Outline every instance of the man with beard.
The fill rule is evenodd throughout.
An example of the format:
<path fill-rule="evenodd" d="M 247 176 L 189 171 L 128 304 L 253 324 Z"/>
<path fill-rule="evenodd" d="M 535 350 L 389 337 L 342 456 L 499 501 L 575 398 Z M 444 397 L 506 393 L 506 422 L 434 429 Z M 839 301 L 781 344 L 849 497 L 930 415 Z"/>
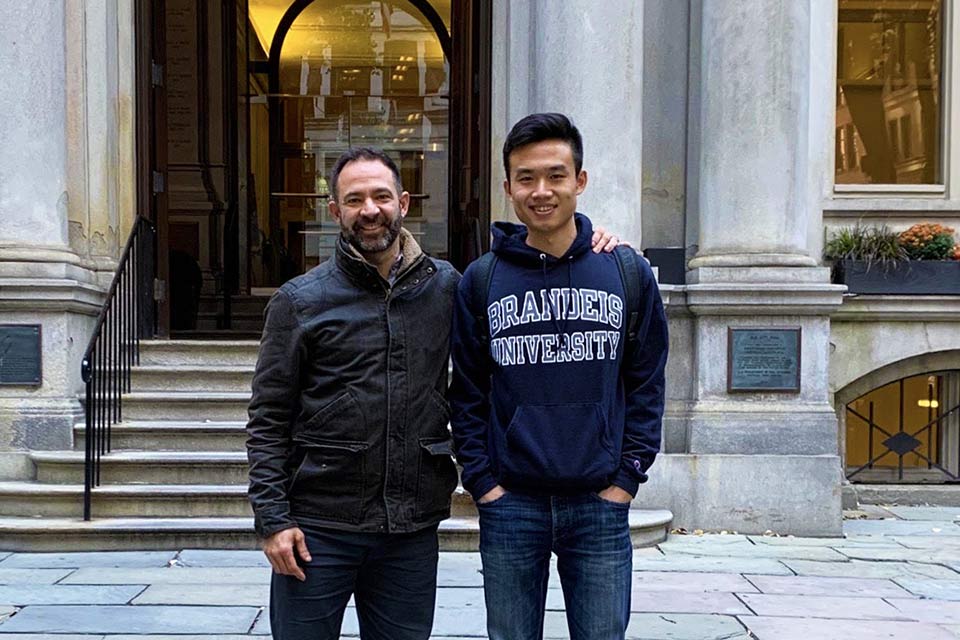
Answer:
<path fill-rule="evenodd" d="M 450 512 L 450 496 L 458 481 L 448 427 L 449 409 L 445 396 L 454 295 L 461 275 L 447 262 L 426 256 L 402 223 L 410 202 L 393 159 L 377 149 L 353 148 L 344 153 L 332 168 L 329 210 L 342 229 L 333 258 L 283 285 L 269 301 L 254 380 L 247 428 L 251 499 L 257 532 L 272 567 L 271 626 L 277 640 L 338 639 L 345 607 L 353 594 L 363 639 L 428 639 L 434 612 L 438 553 L 437 526 Z M 609 234 L 597 233 L 597 248 L 611 249 L 617 243 Z"/>
<path fill-rule="evenodd" d="M 434 610 L 439 521 L 449 516 L 450 496 L 457 483 L 448 428 L 449 409 L 444 398 L 453 297 L 460 276 L 449 263 L 425 255 L 409 232 L 400 227 L 411 197 L 402 189 L 397 165 L 383 151 L 354 147 L 339 158 L 332 171 L 329 210 L 342 229 L 333 258 L 280 287 L 268 304 L 249 410 L 247 450 L 250 464 L 250 494 L 256 529 L 273 569 L 270 614 L 274 639 L 338 639 L 345 607 L 353 594 L 362 638 L 400 640 L 429 638 Z"/>

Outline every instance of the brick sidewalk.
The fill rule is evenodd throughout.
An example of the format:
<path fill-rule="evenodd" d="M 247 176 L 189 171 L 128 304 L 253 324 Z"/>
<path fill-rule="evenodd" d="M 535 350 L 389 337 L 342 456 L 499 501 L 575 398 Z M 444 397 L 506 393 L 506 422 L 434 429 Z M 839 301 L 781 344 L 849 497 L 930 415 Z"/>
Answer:
<path fill-rule="evenodd" d="M 659 547 L 635 551 L 632 614 L 628 638 L 652 640 L 873 640 L 877 638 L 915 640 L 958 640 L 960 628 L 960 508 L 930 507 L 873 507 L 846 520 L 844 539 L 823 539 L 709 534 L 705 535 L 673 535 Z M 260 552 L 186 550 L 179 552 L 72 553 L 56 554 L 0 553 L 0 639 L 36 640 L 54 633 L 59 640 L 144 637 L 167 635 L 253 639 L 270 633 L 267 614 L 269 571 Z M 435 638 L 485 638 L 485 628 L 479 555 L 474 553 L 445 553 L 441 555 Z M 547 600 L 546 638 L 567 638 L 562 596 L 555 574 Z M 356 636 L 357 626 L 352 607 L 344 621 L 344 637 Z"/>

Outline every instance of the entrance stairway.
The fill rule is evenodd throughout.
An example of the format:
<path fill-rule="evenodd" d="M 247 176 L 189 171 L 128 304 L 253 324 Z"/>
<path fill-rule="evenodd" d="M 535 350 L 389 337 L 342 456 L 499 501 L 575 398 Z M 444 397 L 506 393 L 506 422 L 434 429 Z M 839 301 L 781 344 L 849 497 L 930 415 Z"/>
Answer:
<path fill-rule="evenodd" d="M 243 338 L 258 339 L 263 326 L 264 311 L 270 296 L 260 295 L 234 295 L 231 299 L 231 329 L 226 333 L 223 328 L 223 301 L 221 297 L 205 295 L 200 297 L 196 323 L 196 328 L 194 332 L 177 332 L 184 335 L 194 333 L 199 336 L 217 334 L 222 338 L 227 333 Z"/>
<path fill-rule="evenodd" d="M 123 396 L 123 422 L 112 427 L 112 452 L 102 457 L 101 485 L 93 490 L 92 503 L 93 521 L 83 522 L 84 426 L 75 427 L 74 450 L 34 452 L 31 456 L 37 471 L 32 481 L 0 482 L 0 551 L 131 550 L 199 548 L 257 548 L 246 491 L 245 420 L 257 350 L 257 341 L 170 340 L 141 342 L 141 364 L 133 369 L 132 391 Z M 453 517 L 440 524 L 441 548 L 448 550 L 476 550 L 478 543 L 478 525 L 475 507 L 469 495 L 459 488 L 453 500 Z M 672 515 L 665 511 L 632 511 L 631 529 L 636 547 L 656 544 L 665 538 Z"/>

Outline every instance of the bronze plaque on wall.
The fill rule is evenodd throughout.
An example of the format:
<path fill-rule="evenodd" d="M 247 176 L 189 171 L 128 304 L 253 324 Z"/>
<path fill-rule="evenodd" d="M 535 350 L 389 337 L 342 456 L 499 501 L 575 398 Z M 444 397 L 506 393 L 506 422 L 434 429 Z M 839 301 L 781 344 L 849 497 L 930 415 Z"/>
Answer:
<path fill-rule="evenodd" d="M 727 392 L 800 392 L 801 327 L 738 328 L 728 327 L 728 367 Z"/>
<path fill-rule="evenodd" d="M 41 329 L 40 325 L 0 325 L 0 385 L 36 386 L 42 384 L 42 362 Z"/>

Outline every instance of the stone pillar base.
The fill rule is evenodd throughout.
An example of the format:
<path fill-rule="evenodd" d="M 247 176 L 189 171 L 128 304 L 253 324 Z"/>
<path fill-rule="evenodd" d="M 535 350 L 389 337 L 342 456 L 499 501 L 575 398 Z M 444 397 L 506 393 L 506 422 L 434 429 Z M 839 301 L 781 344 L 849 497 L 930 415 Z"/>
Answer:
<path fill-rule="evenodd" d="M 0 451 L 0 481 L 9 480 L 29 480 L 35 478 L 35 469 L 28 452 L 12 451 Z"/>
<path fill-rule="evenodd" d="M 837 415 L 829 405 L 776 404 L 772 402 L 729 401 L 696 404 L 689 418 L 687 452 L 697 454 L 837 455 Z"/>
<path fill-rule="evenodd" d="M 77 398 L 1 398 L 0 403 L 0 479 L 31 479 L 35 471 L 29 461 L 29 452 L 39 450 L 69 450 L 73 448 L 73 425 L 83 421 L 83 409 Z"/>
<path fill-rule="evenodd" d="M 648 509 L 669 509 L 674 514 L 673 527 L 754 534 L 770 532 L 782 535 L 837 537 L 842 536 L 841 473 L 840 457 L 833 455 L 779 455 L 668 454 L 659 456 L 650 471 L 650 480 L 639 489 L 633 506 Z"/>
<path fill-rule="evenodd" d="M 84 418 L 79 396 L 83 389 L 80 371 L 81 360 L 103 299 L 103 289 L 96 284 L 96 273 L 69 251 L 54 248 L 2 247 L 0 251 L 0 324 L 41 325 L 42 385 L 7 385 L 0 387 L 0 479 L 28 479 L 33 477 L 34 471 L 28 452 L 38 450 L 70 450 L 73 446 L 73 427 Z"/>
<path fill-rule="evenodd" d="M 841 483 L 843 479 L 838 449 L 838 427 L 828 388 L 830 316 L 842 303 L 843 287 L 830 284 L 828 269 L 802 265 L 810 260 L 802 256 L 766 256 L 763 265 L 750 264 L 746 257 L 728 256 L 729 263 L 706 261 L 687 275 L 686 302 L 693 319 L 692 336 L 695 355 L 689 366 L 695 373 L 687 416 L 685 448 L 680 452 L 673 442 L 652 469 L 650 485 L 642 487 L 637 501 L 644 506 L 668 508 L 675 514 L 674 525 L 690 529 L 723 530 L 754 534 L 773 533 L 812 536 L 838 536 L 842 534 Z M 799 388 L 792 391 L 735 391 L 728 387 L 730 329 L 798 328 L 800 332 Z"/>

